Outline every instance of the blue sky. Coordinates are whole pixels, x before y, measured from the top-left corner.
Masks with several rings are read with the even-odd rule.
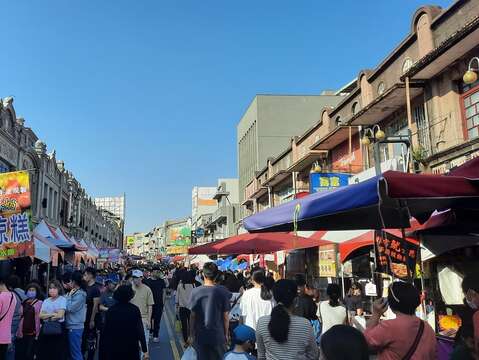
[[[25,116],[26,122],[66,164],[92,196],[104,196],[127,193],[127,231],[147,231],[167,219],[191,214],[191,187],[215,185],[218,177],[236,177],[236,124],[256,93],[316,94],[325,89],[336,89],[353,79],[361,69],[375,66],[409,31],[412,14],[425,0],[360,1],[278,0],[170,0],[98,0],[72,1],[58,0],[32,1],[10,1],[3,4],[0,26],[2,37],[0,97],[14,95],[17,116]],[[449,6],[450,0],[434,0],[437,5]]]

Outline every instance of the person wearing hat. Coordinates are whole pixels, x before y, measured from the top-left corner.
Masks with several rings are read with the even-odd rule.
[[[135,293],[131,303],[135,305],[139,308],[141,315],[146,339],[149,339],[150,321],[152,316],[153,310],[153,305],[155,304],[152,290],[148,286],[143,283],[143,271],[136,269],[132,271],[132,281],[133,285],[132,287]]]
[[[256,339],[256,337],[254,329],[246,325],[241,324],[236,327],[233,332],[233,341],[234,347],[231,351],[227,352],[224,356],[224,360],[255,360],[256,358],[249,353],[254,350]]]

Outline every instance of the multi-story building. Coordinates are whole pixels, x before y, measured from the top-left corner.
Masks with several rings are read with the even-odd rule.
[[[243,203],[249,214],[290,200],[311,190],[310,173],[345,173],[351,175],[350,182],[362,181],[376,174],[375,164],[380,163],[382,171],[387,169],[438,173],[442,173],[479,155],[479,83],[477,76],[479,65],[479,2],[474,0],[456,0],[447,10],[434,6],[421,7],[412,15],[410,31],[391,53],[387,55],[375,69],[365,69],[358,71],[357,80],[347,88],[346,95],[335,107],[323,107],[315,125],[299,137],[294,137],[272,158],[260,163],[261,168],[245,187]],[[400,138],[405,140],[404,144],[391,142]],[[376,143],[376,136],[385,139]]]
[[[237,235],[237,227],[236,225],[239,220],[239,183],[238,179],[219,179],[217,188],[214,196],[218,203],[218,207],[211,217],[211,219],[207,226],[210,236],[209,240],[213,240],[213,241],[226,238]]]
[[[116,223],[121,230],[123,236],[124,232],[125,216],[126,200],[125,202],[126,197],[124,193],[123,195],[119,196],[107,197],[100,197],[94,198],[94,202],[96,206],[100,209],[103,217],[107,218]]]
[[[97,247],[122,247],[122,233],[117,224],[100,212],[75,178],[72,173],[66,170],[63,161],[57,160],[55,151],[48,153],[46,144],[39,140],[35,133],[29,128],[25,126],[25,119],[16,116],[12,96],[0,100],[0,172],[23,170],[29,170],[31,180],[32,218],[34,225],[44,220],[54,227],[60,227],[67,233],[78,239],[94,242]]]
[[[244,190],[254,177],[256,172],[262,169],[268,158],[272,157],[280,152],[289,144],[291,137],[299,135],[308,128],[317,122],[321,109],[327,106],[333,106],[341,101],[341,94],[325,93],[321,95],[300,95],[296,96],[284,95],[257,95],[253,100],[237,125],[238,168],[239,180],[239,190],[240,202],[244,201]]]
[[[463,77],[472,58],[479,57],[479,1],[458,0],[446,10],[431,5],[418,9],[412,18],[410,31],[400,44],[374,69],[359,70],[357,80],[348,86],[345,97],[334,107],[323,107],[315,125],[299,137],[293,137],[287,145],[273,157],[263,162],[260,169],[245,188],[243,203],[250,213],[291,200],[299,194],[310,190],[310,172],[315,169],[320,172],[340,172],[354,175],[352,179],[360,181],[375,174],[373,168],[376,161],[381,161],[383,169],[406,170],[413,168],[417,171],[441,173],[479,154],[479,84],[477,80],[471,84],[464,83]],[[374,135],[379,130],[385,131],[386,141],[380,146],[379,159],[374,157]],[[411,139],[412,145],[389,143],[387,139],[400,136]],[[360,141],[366,134],[371,138],[370,144]],[[479,58],[472,61],[472,68],[479,68]]]

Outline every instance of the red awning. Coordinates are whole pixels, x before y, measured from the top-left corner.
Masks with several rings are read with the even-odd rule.
[[[288,250],[314,247],[328,243],[311,238],[306,238],[289,233],[275,232],[277,233],[267,233],[243,234],[215,242],[190,248],[188,254],[264,254],[271,253],[282,250]]]
[[[338,249],[340,256],[340,261],[343,263],[351,258],[349,257],[356,251],[368,247],[373,247],[375,235],[375,230],[352,230],[350,231],[319,231],[314,233],[310,238],[325,243],[334,243],[338,244]],[[402,234],[400,230],[392,229],[386,229],[387,234],[398,238],[402,238]],[[412,243],[418,244],[417,240],[411,237],[406,237],[406,240]],[[412,230],[412,228],[406,230],[406,232]]]

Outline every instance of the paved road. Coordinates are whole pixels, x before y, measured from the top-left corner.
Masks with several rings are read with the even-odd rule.
[[[150,358],[153,360],[180,360],[183,352],[184,346],[181,335],[175,332],[175,321],[174,308],[172,300],[168,298],[162,318],[160,330],[160,342],[156,343],[150,342]]]

